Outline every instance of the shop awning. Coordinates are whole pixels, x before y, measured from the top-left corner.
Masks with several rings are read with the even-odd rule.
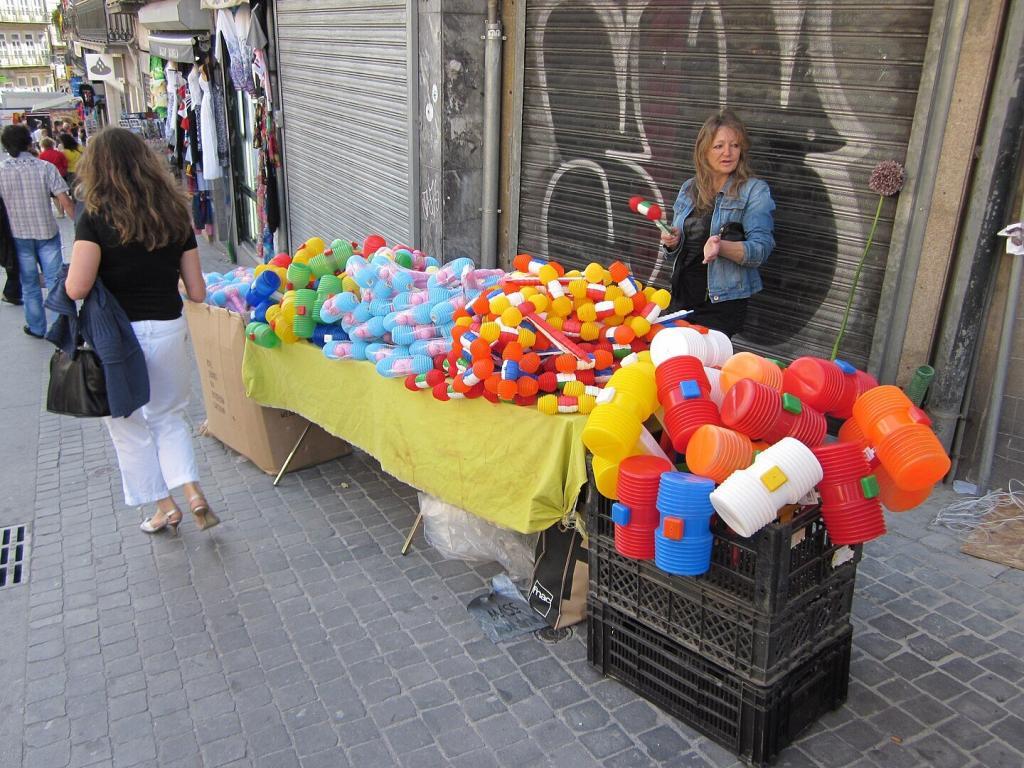
[[[32,111],[45,110],[69,110],[76,109],[81,100],[77,97],[66,94],[61,95],[34,102],[32,106]]]
[[[193,47],[195,36],[191,34],[156,33],[151,32],[148,36],[149,53],[154,56],[175,62],[192,62],[194,58]]]
[[[150,30],[173,31],[203,30],[208,31],[212,24],[212,17],[209,11],[201,10],[200,5],[200,0],[158,0],[149,3],[138,10],[138,22]]]

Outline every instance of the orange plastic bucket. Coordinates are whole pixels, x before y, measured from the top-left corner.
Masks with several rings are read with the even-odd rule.
[[[686,465],[692,473],[721,483],[734,471],[749,467],[753,460],[753,446],[748,436],[727,428],[710,424],[702,426],[695,431],[686,447]]]
[[[925,413],[913,404],[898,387],[886,385],[873,388],[859,396],[853,407],[853,415],[864,434],[869,445],[874,447],[877,458],[886,469],[897,486],[906,491],[919,491],[932,486],[948,472],[951,465],[949,458],[929,425],[930,421]]]
[[[777,391],[782,391],[783,371],[777,364],[753,353],[747,352],[738,352],[731,357],[722,365],[721,386],[723,392],[727,392],[737,381],[746,378],[762,383]]]

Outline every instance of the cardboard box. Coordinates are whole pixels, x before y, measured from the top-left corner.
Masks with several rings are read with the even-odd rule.
[[[241,372],[245,341],[243,317],[226,309],[185,301],[185,313],[200,375],[207,416],[206,432],[249,459],[269,475],[277,473],[309,421],[303,417],[285,410],[265,407],[246,397]],[[350,453],[351,448],[347,442],[331,435],[314,424],[289,466],[289,471],[315,465]]]

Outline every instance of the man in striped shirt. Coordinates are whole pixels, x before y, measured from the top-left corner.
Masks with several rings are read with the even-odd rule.
[[[74,216],[74,206],[68,194],[68,188],[55,166],[31,155],[32,137],[25,125],[16,124],[5,127],[0,135],[0,142],[10,156],[0,166],[0,194],[6,207],[19,264],[26,323],[22,330],[31,337],[42,338],[47,330],[47,323],[38,276],[41,268],[49,292],[55,287],[62,269],[61,240],[50,202],[52,196],[70,218]]]

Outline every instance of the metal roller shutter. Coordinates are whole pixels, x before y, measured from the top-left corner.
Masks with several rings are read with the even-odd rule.
[[[727,0],[574,0],[535,0],[527,6],[518,249],[578,266],[592,260],[628,259],[639,278],[665,285],[670,269],[658,261],[658,230],[629,211],[628,198],[638,194],[662,204],[668,216],[681,182],[693,174],[692,148],[701,123],[717,108],[728,105],[740,114],[752,135],[754,171],[769,182],[776,202],[776,249],[762,272],[766,288],[753,302],[741,345],[784,358],[829,354],[878,199],[866,184],[877,161],[905,158],[932,10],[931,3],[902,0],[731,2]],[[860,366],[867,362],[896,202],[887,201],[855,302],[842,355]]]
[[[406,0],[394,2],[359,0],[279,0],[276,4],[277,42],[284,124],[284,151],[289,225],[293,247],[310,237],[361,239],[368,233],[379,233],[390,241],[413,242],[416,233],[411,201],[413,181],[409,119],[408,13]]]

